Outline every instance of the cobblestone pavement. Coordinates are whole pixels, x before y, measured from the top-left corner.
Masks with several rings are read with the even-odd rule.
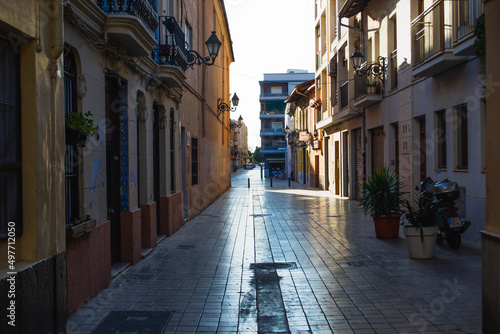
[[[68,333],[91,333],[110,311],[172,311],[164,333],[456,333],[481,333],[481,290],[480,285],[481,265],[480,250],[464,246],[455,251],[444,245],[438,245],[435,259],[413,260],[409,258],[405,240],[401,238],[384,240],[375,238],[372,220],[364,215],[355,201],[336,198],[327,192],[310,189],[292,182],[290,189],[286,180],[274,180],[272,189],[268,180],[260,180],[260,169],[240,170],[233,174],[232,188],[198,216],[184,225],[177,233],[161,242],[151,254],[113,281],[111,285],[68,319]]]

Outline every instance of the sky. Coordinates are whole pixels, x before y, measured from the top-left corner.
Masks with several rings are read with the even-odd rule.
[[[230,65],[230,83],[231,97],[236,92],[240,100],[239,105],[235,112],[231,112],[231,119],[237,120],[240,114],[248,128],[248,146],[251,151],[260,145],[260,122],[259,118],[260,108],[259,98],[260,92],[259,81],[263,80],[263,73],[286,73],[287,69],[300,69],[314,72],[315,51],[314,40],[314,14],[315,4],[314,0],[224,0],[234,52],[235,62]]]

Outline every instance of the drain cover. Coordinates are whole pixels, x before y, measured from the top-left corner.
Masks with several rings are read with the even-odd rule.
[[[270,216],[273,214],[251,214],[248,216],[255,217],[261,217]]]
[[[195,248],[195,245],[179,245],[178,244],[177,249],[191,249]]]
[[[270,262],[268,263],[254,263],[250,264],[250,269],[270,270],[285,269],[296,269],[297,267],[295,262]]]
[[[95,330],[90,333],[95,334],[117,334],[121,333],[138,334],[162,334],[173,312],[161,311],[111,311]]]

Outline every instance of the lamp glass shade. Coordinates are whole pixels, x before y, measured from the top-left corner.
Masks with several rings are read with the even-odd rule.
[[[205,43],[206,43],[210,57],[215,58],[216,58],[219,52],[220,47],[222,44],[218,38],[217,39],[216,32],[214,31],[212,31],[212,35],[209,37]]]
[[[237,107],[239,103],[239,98],[236,94],[235,92],[231,100],[233,106]]]
[[[354,70],[358,70],[361,66],[363,59],[363,54],[361,54],[356,48],[355,51],[351,56],[351,58],[353,62]]]
[[[288,125],[286,125],[284,132],[285,136],[286,135],[289,133],[290,129]]]

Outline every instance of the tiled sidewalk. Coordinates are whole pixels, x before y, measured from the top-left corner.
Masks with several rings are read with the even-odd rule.
[[[287,181],[273,181],[273,188],[269,188],[269,180],[261,181],[259,169],[234,173],[232,188],[207,209],[171,237],[166,239],[147,257],[118,278],[104,291],[68,319],[68,333],[90,333],[111,310],[174,311],[164,333],[253,333],[276,332],[305,333],[481,333],[480,250],[468,247],[452,250],[445,246],[437,246],[436,258],[428,260],[413,260],[409,258],[404,238],[382,240],[375,238],[371,217],[365,217],[356,202],[335,198],[329,193],[302,187],[293,182],[290,190]],[[296,263],[289,269],[255,269],[251,263]],[[251,177],[251,188],[246,182]]]

